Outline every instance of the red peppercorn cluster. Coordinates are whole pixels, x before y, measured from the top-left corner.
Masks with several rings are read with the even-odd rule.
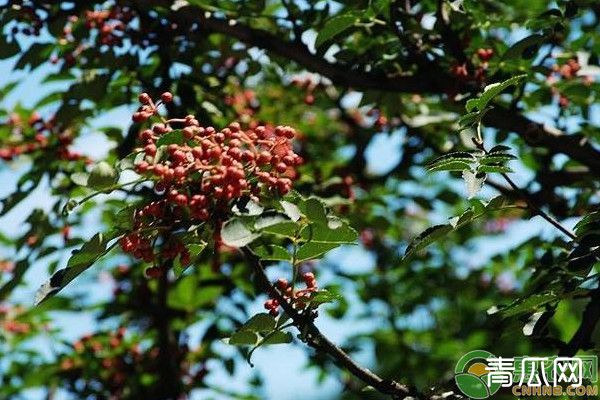
[[[570,103],[569,99],[554,85],[561,80],[571,80],[578,77],[577,73],[580,71],[581,67],[579,63],[576,59],[570,59],[562,65],[554,64],[548,76],[546,81],[551,87],[552,94],[558,97],[558,103],[561,108],[566,108]],[[583,84],[589,85],[593,83],[593,78],[589,76],[583,76]]]
[[[29,333],[33,330],[34,326],[30,323],[19,321],[19,316],[26,311],[22,306],[13,306],[4,304],[0,304],[0,333],[7,333],[15,335],[24,335]]]
[[[62,355],[60,363],[61,373],[61,378],[69,382],[76,382],[89,376],[94,376],[94,391],[100,398],[119,398],[142,397],[140,393],[135,392],[139,385],[135,377],[144,374],[157,376],[160,368],[159,348],[155,346],[145,349],[140,346],[135,334],[127,335],[125,327],[120,327],[116,331],[108,332],[100,332],[93,335],[85,335],[73,343],[73,351]],[[181,380],[183,384],[182,390],[188,391],[201,385],[203,379],[208,372],[202,348],[191,349],[184,342],[170,349],[172,359],[177,361],[177,375]],[[72,385],[73,390],[81,390],[89,396],[91,388],[78,385]],[[157,384],[161,384],[160,380],[156,379]]]
[[[44,120],[37,112],[33,112],[26,124],[17,114],[11,114],[5,124],[11,129],[11,135],[0,148],[0,158],[6,161],[10,161],[21,155],[34,153],[39,150],[45,150],[52,149],[56,151],[56,155],[60,160],[74,161],[83,160],[89,163],[89,160],[78,152],[70,150],[70,146],[73,141],[70,131],[63,129],[57,125],[54,117]]]
[[[315,90],[319,89],[324,89],[330,85],[326,83],[319,79],[317,79],[312,75],[305,76],[297,76],[292,78],[291,83],[294,86],[305,91],[304,102],[308,105],[313,105],[315,101]]]
[[[165,91],[156,102],[145,92],[139,96],[141,107],[131,116],[135,122],[142,123],[154,118],[161,120],[141,131],[139,136],[143,145],[140,149],[135,167],[137,172],[153,180],[155,190],[161,197],[136,210],[134,216],[134,230],[120,240],[123,250],[149,263],[155,259],[151,235],[144,232],[145,228],[156,226],[169,227],[182,221],[202,222],[211,219],[215,226],[228,215],[232,202],[245,198],[259,202],[262,196],[284,195],[292,189],[292,180],[297,176],[296,167],[303,161],[292,149],[292,140],[296,134],[293,128],[285,126],[255,126],[244,129],[236,122],[219,131],[212,127],[202,127],[193,115],[178,119],[165,119],[158,113],[159,105],[173,101],[173,95]],[[172,259],[179,256],[182,263],[189,263],[189,254],[182,243],[168,242],[161,251],[161,259]],[[160,140],[166,135],[180,135],[176,143],[161,145]],[[160,274],[160,270],[150,269],[147,275],[156,276]]]
[[[51,63],[56,63],[62,58],[67,66],[73,66],[86,49],[92,48],[96,45],[107,46],[110,48],[122,48],[125,43],[125,38],[129,38],[133,42],[137,43],[143,40],[135,31],[137,30],[131,24],[137,15],[131,7],[115,5],[104,10],[86,10],[79,15],[70,15],[61,35],[60,41],[76,44],[73,46],[69,46],[70,50],[66,53],[59,56],[55,54],[50,59]],[[86,37],[81,37],[83,32]],[[90,39],[96,41],[92,43]]]
[[[306,286],[306,289],[295,290],[286,279],[280,278],[275,284],[285,300],[289,301],[294,308],[298,309],[302,309],[306,306],[306,302],[312,293],[318,290],[316,279],[312,272],[308,272],[301,275]],[[271,298],[264,302],[264,308],[273,316],[277,316],[280,305],[279,301],[277,299]]]
[[[260,105],[255,92],[250,89],[242,90],[240,89],[231,94],[226,95],[224,99],[225,104],[233,108],[239,120],[243,120],[248,119],[256,113]]]

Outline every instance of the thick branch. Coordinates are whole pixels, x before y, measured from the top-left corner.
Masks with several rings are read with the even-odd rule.
[[[292,60],[306,68],[327,77],[335,84],[359,90],[375,90],[406,93],[445,93],[456,80],[432,65],[431,69],[412,76],[391,77],[381,73],[358,71],[338,63],[331,63],[316,54],[312,54],[305,45],[286,41],[271,33],[222,19],[201,15],[195,7],[184,7],[176,13],[175,18],[190,25],[196,23],[206,29],[233,37],[251,46],[256,46]],[[532,146],[548,148],[553,153],[562,153],[588,167],[596,173],[600,173],[600,152],[588,143],[579,135],[568,135],[561,131],[534,122],[519,114],[500,107],[495,107],[486,116],[486,125],[516,133]]]
[[[412,394],[408,386],[397,383],[398,382],[383,379],[371,371],[357,364],[350,356],[324,336],[314,324],[311,317],[298,312],[271,284],[259,259],[249,249],[244,249],[244,254],[249,261],[256,274],[260,284],[266,292],[279,301],[280,305],[291,319],[298,330],[304,333],[308,345],[322,352],[327,354],[336,360],[338,366],[343,367],[356,377],[380,392],[386,394],[391,395],[396,399],[402,399]]]
[[[536,123],[521,115],[501,107],[496,106],[485,115],[484,124],[492,127],[517,133],[530,145],[534,147],[543,147],[548,149],[553,153],[560,153],[564,154],[586,166],[595,173],[600,174],[600,152],[589,143],[586,138],[581,135],[568,135],[557,129],[546,126],[542,124]]]
[[[311,53],[303,43],[284,41],[281,37],[266,31],[252,28],[244,25],[236,21],[210,17],[201,14],[196,7],[184,7],[174,15],[175,19],[189,25],[198,24],[200,28],[215,32],[221,33],[239,40],[250,46],[255,46],[296,62],[301,65],[328,78],[335,84],[346,87],[350,87],[360,90],[381,90],[397,92],[418,93],[426,93],[437,92],[438,87],[433,76],[429,74],[389,77],[382,73],[366,72],[352,69],[345,65],[329,62],[324,57]]]

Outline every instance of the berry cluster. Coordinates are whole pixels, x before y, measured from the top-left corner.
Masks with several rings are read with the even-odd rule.
[[[262,196],[284,195],[292,189],[292,180],[297,176],[296,168],[303,160],[293,150],[291,141],[296,133],[292,127],[253,126],[243,130],[239,123],[233,123],[219,131],[212,127],[202,127],[193,115],[178,119],[164,119],[158,112],[161,104],[173,101],[173,95],[165,91],[156,102],[145,92],[138,96],[141,106],[131,117],[136,122],[141,124],[155,117],[161,121],[141,131],[139,136],[144,147],[139,148],[135,168],[138,173],[154,181],[154,188],[159,197],[136,210],[134,216],[134,230],[120,240],[123,250],[149,263],[155,259],[152,243],[153,235],[144,232],[150,228],[160,226],[167,230],[174,225],[187,221],[197,223],[207,221],[210,216],[216,227],[227,215],[233,202],[243,199],[250,199],[259,203]],[[182,263],[189,263],[189,254],[183,244],[172,239],[163,243],[160,258],[171,259],[179,256]],[[161,272],[153,269],[147,272],[153,276]]]
[[[494,53],[493,49],[489,48],[479,48],[474,54],[479,61],[479,65],[472,70],[468,67],[467,63],[457,64],[453,65],[450,70],[451,74],[457,79],[457,83],[471,83],[483,84],[486,78],[486,74],[489,64],[489,60],[493,57]],[[452,92],[447,95],[452,98],[456,97],[457,92]]]
[[[134,334],[127,335],[126,329],[122,327],[113,332],[102,332],[92,335],[86,335],[73,344],[73,352],[63,355],[60,365],[62,378],[69,382],[74,383],[94,373],[94,388],[79,385],[73,387],[88,393],[91,389],[98,394],[100,398],[123,398],[131,396],[131,388],[137,388],[139,382],[132,382],[131,378],[144,374],[152,376],[156,376],[159,369],[159,347],[151,347],[145,350],[139,343]],[[183,381],[186,390],[199,386],[208,372],[203,361],[204,356],[201,347],[195,350],[191,349],[184,343],[173,349]]]
[[[5,124],[11,129],[11,137],[6,141],[9,142],[0,148],[0,158],[6,161],[10,161],[21,155],[34,153],[39,150],[46,150],[51,148],[56,151],[56,155],[59,159],[69,161],[75,161],[82,160],[86,162],[90,161],[84,156],[77,152],[70,150],[70,146],[73,141],[70,131],[62,129],[56,122],[55,116],[45,121],[37,112],[33,112],[26,124],[18,114],[11,114]]]
[[[570,59],[562,65],[554,64],[548,76],[546,81],[551,87],[552,94],[558,97],[558,103],[561,108],[566,108],[570,104],[568,97],[563,94],[555,85],[559,80],[571,80],[577,78],[579,72],[581,68],[579,62],[575,59]],[[583,80],[584,84],[588,85],[593,82],[593,78],[584,75]]]
[[[0,304],[0,332],[4,332],[16,335],[23,335],[27,334],[31,332],[33,327],[31,323],[20,321],[19,316],[25,311],[23,307],[19,306],[12,306]]]
[[[120,48],[124,46],[125,42],[125,38],[129,38],[133,42],[140,39],[134,34],[135,30],[132,25],[132,21],[136,18],[136,14],[131,7],[115,5],[109,8],[101,10],[87,10],[80,16],[76,15],[72,15],[68,18],[67,23],[63,28],[62,36],[58,39],[63,42],[75,44],[68,47],[73,49],[61,56],[67,66],[71,67],[85,50],[97,44],[101,46],[107,46],[110,48]],[[89,37],[95,39],[98,43],[87,43],[82,35],[89,35]],[[53,55],[50,60],[53,63],[57,63],[59,59],[58,55]],[[91,35],[94,31],[98,35]]]
[[[312,272],[306,272],[302,277],[306,287],[305,289],[295,290],[286,279],[281,278],[276,282],[276,286],[285,300],[290,302],[293,307],[297,309],[302,309],[306,306],[306,302],[312,293],[318,290],[316,279]],[[273,316],[277,316],[280,304],[278,300],[273,298],[271,298],[264,302],[264,308]]]
[[[229,94],[224,97],[224,103],[233,108],[238,118],[243,121],[251,118],[257,111],[260,105],[255,92],[249,88],[245,90],[236,90],[233,94]]]
[[[151,347],[143,350],[133,332],[130,336],[122,326],[114,332],[102,332],[91,335],[86,335],[73,343],[73,352],[63,355],[60,363],[63,379],[74,383],[88,376],[92,373],[94,377],[94,385],[84,388],[80,385],[75,386],[89,395],[90,391],[96,392],[100,398],[123,398],[131,396],[132,391],[139,390],[139,384],[134,377],[144,374],[158,377],[159,366],[159,347]],[[205,357],[201,348],[193,350],[183,343],[173,349],[173,357],[179,363],[178,368],[182,381],[186,387],[181,389],[189,390],[202,384],[202,380],[208,372],[203,361]],[[98,363],[101,368],[96,370]],[[161,383],[156,379],[157,384]]]
[[[291,84],[305,91],[304,102],[308,105],[313,105],[315,101],[315,96],[314,94],[315,90],[320,88],[323,89],[327,88],[328,84],[319,79],[318,81],[313,75],[309,75],[304,77],[298,76],[291,79]]]

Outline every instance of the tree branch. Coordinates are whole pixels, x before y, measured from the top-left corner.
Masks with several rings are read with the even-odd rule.
[[[430,68],[409,76],[388,76],[383,73],[354,70],[346,65],[328,62],[324,58],[310,52],[304,44],[282,40],[280,36],[244,25],[234,20],[229,20],[203,15],[196,7],[188,6],[182,8],[172,15],[175,20],[188,26],[197,25],[206,30],[221,33],[239,40],[250,46],[255,46],[287,58],[312,71],[327,77],[335,84],[357,90],[374,90],[403,93],[446,93],[456,80],[432,64]],[[600,152],[592,146],[580,135],[568,135],[557,129],[539,124],[513,111],[500,107],[495,107],[487,113],[485,120],[486,125],[518,134],[531,146],[548,148],[552,153],[562,153],[588,167],[591,171],[600,174]]]
[[[249,249],[244,248],[243,253],[250,263],[260,284],[264,290],[277,300],[286,313],[292,320],[295,327],[305,336],[307,344],[317,350],[327,354],[336,360],[338,366],[342,366],[357,378],[384,394],[390,395],[395,399],[403,399],[411,395],[415,395],[413,391],[408,386],[400,384],[391,380],[385,380],[369,370],[357,364],[350,356],[324,336],[314,324],[310,315],[301,314],[272,286],[260,261]]]

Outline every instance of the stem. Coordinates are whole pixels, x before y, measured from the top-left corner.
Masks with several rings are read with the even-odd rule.
[[[531,210],[536,214],[543,218],[567,236],[572,240],[577,241],[578,239],[576,235],[563,226],[555,219],[535,204],[531,199],[528,194],[521,190],[509,176],[505,173],[501,173],[502,176],[511,187],[514,190],[521,195],[521,196],[526,202]]]
[[[277,299],[282,308],[291,319],[294,325],[303,335],[305,342],[310,346],[319,351],[326,353],[335,360],[337,365],[343,367],[356,377],[377,390],[381,393],[391,395],[395,399],[403,399],[415,393],[407,386],[391,380],[385,380],[369,370],[356,363],[349,355],[323,335],[317,327],[313,323],[311,315],[306,315],[293,308],[292,306],[270,282],[260,261],[248,248],[242,248],[243,253],[250,263],[255,272],[260,284],[266,292],[270,294],[273,298]]]
[[[529,195],[529,194],[524,191],[505,173],[499,173],[516,193],[518,193],[532,211],[547,221],[556,228],[575,242],[579,241],[578,240],[577,236],[562,225],[555,219],[536,205]],[[477,126],[477,133],[474,142],[478,148],[487,155],[489,153],[485,148],[481,130],[482,124],[480,121]]]
[[[148,180],[144,178],[140,178],[140,179],[133,181],[115,185],[109,187],[101,191],[98,191],[91,194],[85,197],[78,201],[76,206],[82,205],[82,204],[98,195],[102,194],[106,194],[107,192],[122,188],[129,185],[134,184],[141,183]]]

